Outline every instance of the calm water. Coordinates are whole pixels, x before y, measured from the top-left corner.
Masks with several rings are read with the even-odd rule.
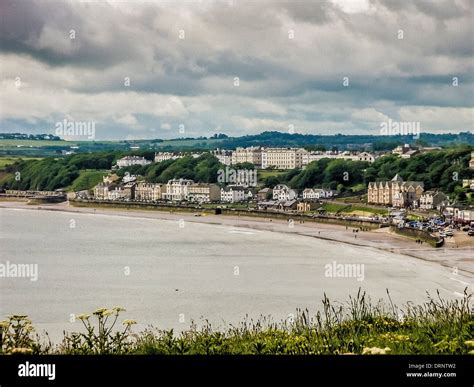
[[[0,317],[14,313],[29,314],[38,330],[46,329],[56,341],[62,331],[80,329],[80,322],[70,323],[70,315],[93,311],[100,307],[124,306],[127,310],[123,318],[133,318],[140,323],[138,329],[150,324],[156,327],[182,329],[189,327],[191,318],[199,322],[203,316],[216,325],[239,322],[247,315],[254,317],[271,314],[275,320],[284,319],[298,308],[318,309],[324,292],[332,299],[344,302],[361,287],[375,299],[386,298],[385,288],[389,288],[394,302],[425,301],[425,292],[439,289],[444,296],[452,298],[462,291],[464,285],[452,279],[449,270],[437,265],[408,257],[308,237],[222,226],[187,223],[181,228],[179,222],[108,215],[75,214],[30,210],[0,209],[1,262],[38,264],[38,281],[32,281],[28,278],[0,278]],[[325,276],[325,265],[333,262],[346,264],[355,263],[364,264],[364,281],[358,281],[354,278],[331,278]]]

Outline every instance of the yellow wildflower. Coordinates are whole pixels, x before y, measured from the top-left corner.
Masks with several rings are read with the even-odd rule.
[[[27,318],[29,316],[25,315],[10,315],[12,316],[8,316],[10,320],[22,320]]]
[[[106,317],[111,316],[115,313],[111,310],[108,310],[108,309],[104,311],[102,315],[102,316]]]
[[[378,355],[378,354],[382,355],[386,354],[392,350],[388,347],[383,348],[373,347],[365,347],[363,350],[362,354],[364,355],[368,354],[369,355]]]
[[[107,311],[107,308],[100,308],[98,309],[94,312],[93,313],[94,315],[101,316]]]
[[[33,350],[29,348],[14,348],[13,350],[12,348],[11,354],[18,354],[27,355],[32,354]]]

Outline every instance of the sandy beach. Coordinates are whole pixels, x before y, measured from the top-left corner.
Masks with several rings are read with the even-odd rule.
[[[456,269],[471,278],[474,276],[474,238],[457,243],[452,240],[447,242],[442,248],[434,248],[427,244],[419,245],[412,240],[392,233],[386,228],[369,231],[361,231],[354,233],[352,227],[312,222],[300,223],[296,221],[291,224],[284,220],[265,218],[260,218],[237,216],[209,215],[197,216],[183,212],[172,213],[146,209],[142,210],[136,209],[79,207],[71,205],[69,203],[30,205],[25,202],[15,201],[0,201],[0,208],[11,208],[47,211],[58,211],[72,213],[104,214],[118,216],[159,219],[178,222],[179,221],[220,225],[239,228],[246,228],[285,233],[291,233],[358,246],[364,246],[409,256],[415,258],[437,263],[455,272]]]

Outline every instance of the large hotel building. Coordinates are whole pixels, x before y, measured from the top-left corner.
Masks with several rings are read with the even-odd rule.
[[[302,168],[303,164],[303,155],[308,152],[304,149],[300,148],[267,148],[262,151],[262,168],[265,169],[271,167],[278,169],[289,169]]]
[[[260,167],[262,164],[262,149],[259,147],[249,147],[247,148],[237,147],[235,151],[232,152],[231,161],[232,165],[249,162],[248,163],[253,163],[256,167]]]
[[[374,204],[389,205],[395,207],[402,207],[416,206],[417,203],[424,191],[424,186],[423,182],[413,181],[409,181],[405,182],[398,174],[390,181],[369,182],[368,187],[368,191],[367,202]]]

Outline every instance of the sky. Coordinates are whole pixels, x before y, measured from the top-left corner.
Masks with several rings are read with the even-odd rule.
[[[386,122],[419,123],[420,131],[435,133],[473,131],[474,115],[473,61],[474,33],[473,3],[468,0],[398,1],[393,0],[313,1],[129,1],[46,1],[2,0],[0,7],[0,132],[53,133],[64,120],[75,128],[86,122],[95,126],[95,139],[135,139],[210,136],[216,133],[238,136],[272,130],[309,134],[379,134]]]

